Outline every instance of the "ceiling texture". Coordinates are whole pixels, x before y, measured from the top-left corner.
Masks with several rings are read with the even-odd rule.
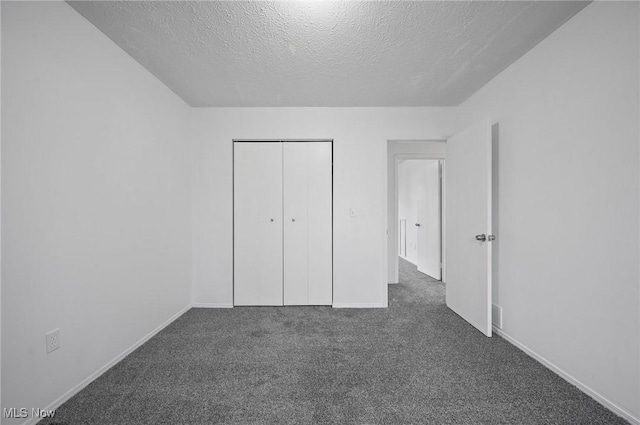
[[[457,106],[588,4],[581,1],[299,1],[284,2],[262,1],[68,1],[69,4],[190,105],[195,107],[260,106]]]

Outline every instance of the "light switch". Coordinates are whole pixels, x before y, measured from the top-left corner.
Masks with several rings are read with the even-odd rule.
[[[350,208],[349,213],[351,218],[355,218],[356,216],[356,210],[354,208]]]

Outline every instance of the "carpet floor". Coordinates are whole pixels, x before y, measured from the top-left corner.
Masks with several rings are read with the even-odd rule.
[[[389,286],[389,309],[334,309],[327,307],[245,307],[230,309],[192,309],[62,405],[53,419],[42,420],[40,424],[443,424],[624,424],[624,421],[500,337],[487,338],[447,308],[444,301],[444,285],[419,273],[410,263],[401,260],[400,284]]]

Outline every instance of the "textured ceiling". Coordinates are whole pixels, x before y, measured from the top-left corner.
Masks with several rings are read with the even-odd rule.
[[[459,104],[584,7],[589,2],[565,1],[497,1],[493,2],[429,1],[300,1],[282,2],[258,1],[69,1],[69,4],[192,106],[454,106]]]

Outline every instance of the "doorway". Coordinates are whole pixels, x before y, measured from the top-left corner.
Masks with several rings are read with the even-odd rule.
[[[442,208],[445,202],[446,194],[443,189],[445,149],[445,140],[389,140],[387,147],[387,191],[388,207],[387,218],[388,239],[387,243],[388,261],[388,283],[395,284],[399,282],[399,255],[401,246],[406,242],[405,258],[410,246],[408,240],[401,240],[401,225],[399,213],[399,176],[400,164],[409,161],[428,160],[438,164],[442,178],[440,194],[440,226],[436,226],[440,229],[439,245],[440,259],[441,266],[440,280],[446,282],[446,260],[445,223]],[[407,219],[404,223],[405,235],[423,225],[417,220],[411,221]],[[415,226],[416,222],[421,226]]]
[[[418,271],[436,280],[442,280],[442,172],[443,160],[433,159],[399,159],[398,168],[398,204],[399,248],[397,252],[400,257],[416,266]]]
[[[442,281],[445,285],[446,306],[488,337],[492,335],[492,308],[493,270],[492,244],[496,237],[493,232],[494,222],[492,211],[496,201],[493,192],[495,170],[493,166],[495,151],[497,123],[492,124],[489,119],[484,119],[454,134],[446,140],[446,144],[433,141],[417,141],[413,142],[389,141],[387,148],[387,176],[388,238],[387,243],[388,283],[398,283],[398,264],[399,222],[398,203],[399,165],[401,161],[411,159],[433,159],[444,160],[446,151],[446,162],[439,162],[446,172],[442,173],[442,219],[441,223]]]

